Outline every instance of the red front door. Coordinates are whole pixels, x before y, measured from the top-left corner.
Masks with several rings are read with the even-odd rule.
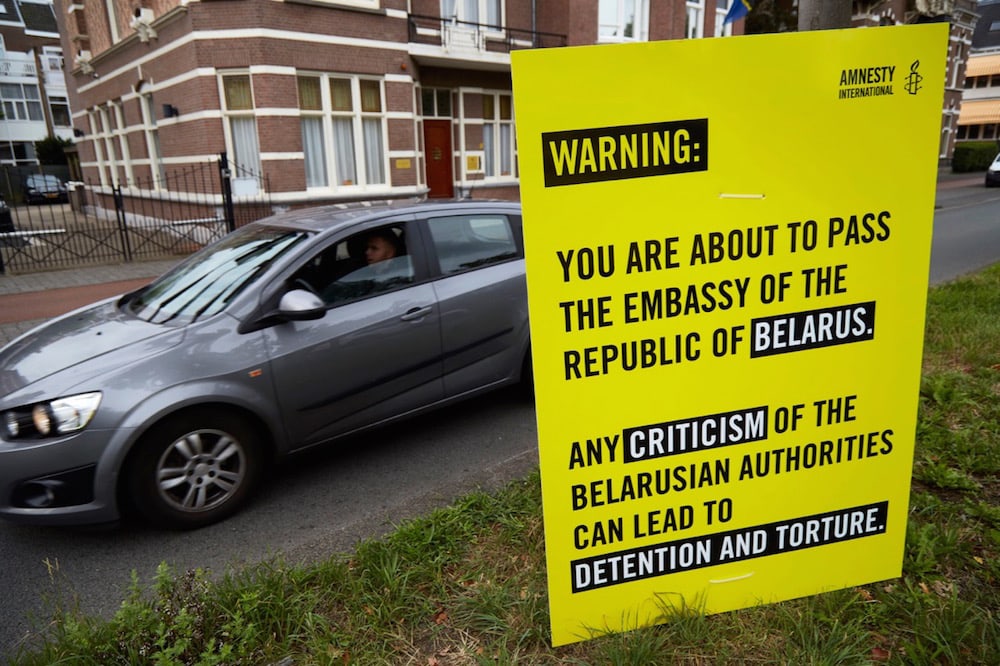
[[[429,190],[428,198],[452,198],[454,194],[453,159],[451,144],[451,120],[438,120],[424,119],[424,138],[426,173],[426,180]]]

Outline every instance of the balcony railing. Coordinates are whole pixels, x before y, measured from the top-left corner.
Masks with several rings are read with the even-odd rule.
[[[448,51],[467,51],[471,53],[508,53],[516,49],[558,47],[566,45],[566,35],[476,23],[441,17],[410,14],[409,19],[409,43],[439,46]]]
[[[21,77],[32,77],[36,76],[36,67],[33,59],[16,59],[7,57],[5,58],[0,58],[0,76]]]

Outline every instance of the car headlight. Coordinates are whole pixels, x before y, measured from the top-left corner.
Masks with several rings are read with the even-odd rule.
[[[17,408],[4,412],[0,421],[7,439],[19,439],[53,437],[67,434],[81,430],[87,426],[93,417],[101,401],[102,396],[101,392],[91,392],[62,398]]]

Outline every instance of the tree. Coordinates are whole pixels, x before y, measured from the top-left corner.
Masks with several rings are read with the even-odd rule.
[[[798,25],[797,10],[797,4],[783,0],[761,0],[755,4],[746,18],[746,34],[763,34],[795,31]]]
[[[68,162],[65,153],[65,149],[72,145],[72,141],[49,135],[44,139],[34,142],[36,156],[40,163],[44,165],[66,165]]]

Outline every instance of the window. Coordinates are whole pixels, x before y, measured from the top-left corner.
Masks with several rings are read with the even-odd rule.
[[[484,94],[482,98],[483,116],[483,169],[486,177],[514,178],[515,151],[516,153],[512,111],[512,96],[508,94]]]
[[[509,221],[505,215],[464,215],[429,219],[429,226],[441,272],[446,275],[454,274],[477,268],[518,258],[520,255],[510,227]]]
[[[441,14],[443,18],[500,28],[503,24],[501,0],[442,0],[441,7]]]
[[[33,84],[9,83],[2,83],[0,87],[0,98],[2,98],[4,117],[9,120],[36,121],[44,121],[38,86]]]
[[[421,91],[421,99],[422,115],[425,117],[451,117],[452,113],[451,108],[451,91],[447,89],[423,88]]]
[[[104,153],[103,140],[104,130],[100,118],[99,110],[95,109],[88,112],[88,119],[90,127],[90,134],[93,138],[93,147],[94,147],[99,179],[101,185],[108,185],[106,157]]]
[[[132,181],[134,176],[126,129],[121,100],[108,102],[109,115],[111,124],[110,129],[117,148],[117,154],[121,156],[121,162],[119,166],[123,171],[119,176],[119,182],[128,183]]]
[[[327,75],[301,75],[298,81],[299,102],[307,187],[342,187],[387,185],[387,159],[383,84],[381,80]]]
[[[687,38],[700,38],[704,36],[704,0],[688,0],[686,4],[686,31],[685,33]]]
[[[367,230],[336,243],[311,259],[288,280],[292,286],[309,290],[317,294],[330,306],[401,288],[413,283],[415,274],[412,260],[405,243],[405,227],[401,225],[391,225]]]
[[[257,173],[261,171],[259,149],[251,78],[248,73],[238,75],[223,75],[222,80],[224,111],[232,155],[231,161],[238,176],[240,171]]]
[[[648,11],[647,0],[600,0],[598,10],[598,40],[604,42],[617,42],[641,40],[647,39],[647,29]]]
[[[321,85],[318,77],[299,76],[298,81],[299,106],[301,115],[301,127],[307,187],[323,187],[328,185],[328,179],[324,148],[325,142]]]
[[[154,189],[166,188],[166,176],[163,162],[162,151],[156,123],[155,105],[152,93],[148,93],[141,96],[140,100],[142,116],[145,129],[147,152],[149,156],[151,172],[155,181]]]
[[[715,26],[715,36],[731,36],[732,32],[732,23],[726,24],[725,19],[733,2],[738,2],[742,0],[718,0],[716,7]]]
[[[53,122],[56,127],[72,127],[72,121],[67,97],[61,96],[50,96],[49,101]]]

